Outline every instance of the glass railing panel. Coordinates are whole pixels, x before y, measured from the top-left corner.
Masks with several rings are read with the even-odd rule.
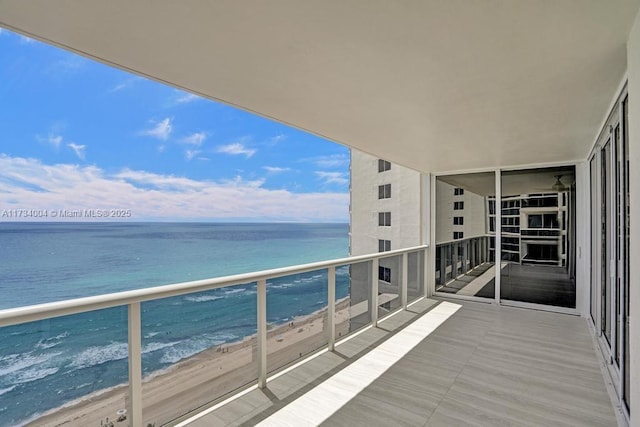
[[[424,295],[424,265],[425,255],[423,251],[418,251],[407,254],[408,260],[407,302],[410,302],[416,300]]]
[[[455,258],[455,278],[465,273],[466,259],[465,246],[464,242],[460,241],[454,243]]]
[[[274,278],[267,280],[267,371],[271,372],[299,360],[303,357],[327,345],[329,336],[327,328],[328,292],[328,275],[326,269]]]
[[[351,286],[350,265],[343,265],[335,267],[336,284],[335,299],[335,336],[337,340],[345,336],[351,331],[350,306],[350,290]]]
[[[378,317],[381,318],[398,309],[401,305],[400,289],[402,281],[402,254],[390,257],[379,259],[378,276]]]
[[[116,423],[127,404],[128,360],[127,307],[117,307],[0,328],[0,425],[23,425],[29,422],[34,426],[71,425],[98,426],[107,420]]]
[[[164,425],[250,383],[257,381],[256,333],[257,329],[257,300],[256,283],[235,285],[209,291],[146,302],[142,304],[142,337],[143,395],[143,425]]]
[[[355,331],[371,323],[371,291],[372,287],[371,270],[371,261],[354,263],[349,266],[350,274],[349,301],[349,332]]]
[[[444,285],[455,277],[453,254],[454,256],[453,247],[451,243],[442,245],[444,257],[444,267],[443,269],[445,273],[444,276]]]
[[[441,245],[433,249],[435,252],[435,282],[436,290],[440,286],[444,284],[444,269],[442,265],[443,255],[443,250]]]

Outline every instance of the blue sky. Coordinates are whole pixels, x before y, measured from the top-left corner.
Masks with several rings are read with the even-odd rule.
[[[349,152],[346,147],[223,104],[207,100],[107,66],[5,30],[0,30],[0,209],[54,210],[67,209],[132,209],[132,220],[348,221]]]

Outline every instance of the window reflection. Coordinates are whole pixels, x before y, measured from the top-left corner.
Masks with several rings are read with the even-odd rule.
[[[548,168],[502,172],[502,193],[501,213],[502,234],[500,299],[523,302],[575,308],[575,167]]]
[[[435,271],[436,291],[444,293],[487,298],[495,298],[495,273],[494,269],[495,247],[495,219],[493,215],[495,211],[495,173],[483,173],[442,176],[436,178],[436,256]]]

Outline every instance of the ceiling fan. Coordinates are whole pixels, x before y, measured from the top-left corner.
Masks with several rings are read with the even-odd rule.
[[[561,192],[567,190],[567,187],[562,183],[561,179],[563,175],[555,175],[556,179],[556,181],[551,187],[552,190],[556,192]]]
[[[573,181],[570,185],[565,185],[562,181],[563,176],[567,176],[565,175],[560,174],[558,175],[554,175],[555,179],[555,182],[550,187],[542,188],[537,188],[538,191],[549,192],[561,192],[569,190],[573,184]],[[571,175],[568,176],[571,177]]]

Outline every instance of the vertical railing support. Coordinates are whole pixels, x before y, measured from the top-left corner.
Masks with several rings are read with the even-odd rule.
[[[140,427],[143,425],[142,414],[142,371],[141,348],[141,307],[139,302],[128,304],[128,347],[129,369],[129,392],[130,396],[129,403],[127,410],[129,421],[129,425],[133,427]]]
[[[327,313],[328,343],[328,350],[333,351],[335,347],[335,296],[336,274],[336,270],[335,266],[333,266],[328,268],[328,309]]]
[[[447,281],[446,273],[447,263],[447,249],[446,245],[442,245],[444,246],[436,247],[436,251],[440,250],[440,285],[445,285]]]
[[[257,360],[258,364],[257,368],[258,376],[258,387],[262,389],[266,387],[267,369],[267,321],[266,288],[266,279],[257,280]]]
[[[378,273],[379,265],[379,259],[377,258],[372,259],[371,276],[371,306],[372,310],[371,315],[371,321],[373,326],[377,328],[378,318],[378,279],[379,271]]]
[[[459,250],[458,244],[454,243],[451,243],[452,257],[452,275],[451,277],[453,281],[458,275],[458,265],[459,259],[458,248]]]
[[[433,283],[433,290],[435,290],[435,277],[431,277],[432,271],[436,270],[431,266],[431,250],[438,250],[434,247],[435,248],[426,248],[422,250],[423,254],[423,297],[428,297],[431,295],[430,288],[430,284]],[[446,276],[446,262],[444,267],[445,268],[441,267],[441,284],[444,284],[444,280]],[[443,250],[441,248],[440,256],[442,261],[443,257]],[[444,264],[441,261],[441,266]],[[435,259],[435,255],[433,258]]]
[[[400,295],[402,309],[407,310],[407,299],[408,277],[408,254],[403,252],[402,257],[402,275]]]

